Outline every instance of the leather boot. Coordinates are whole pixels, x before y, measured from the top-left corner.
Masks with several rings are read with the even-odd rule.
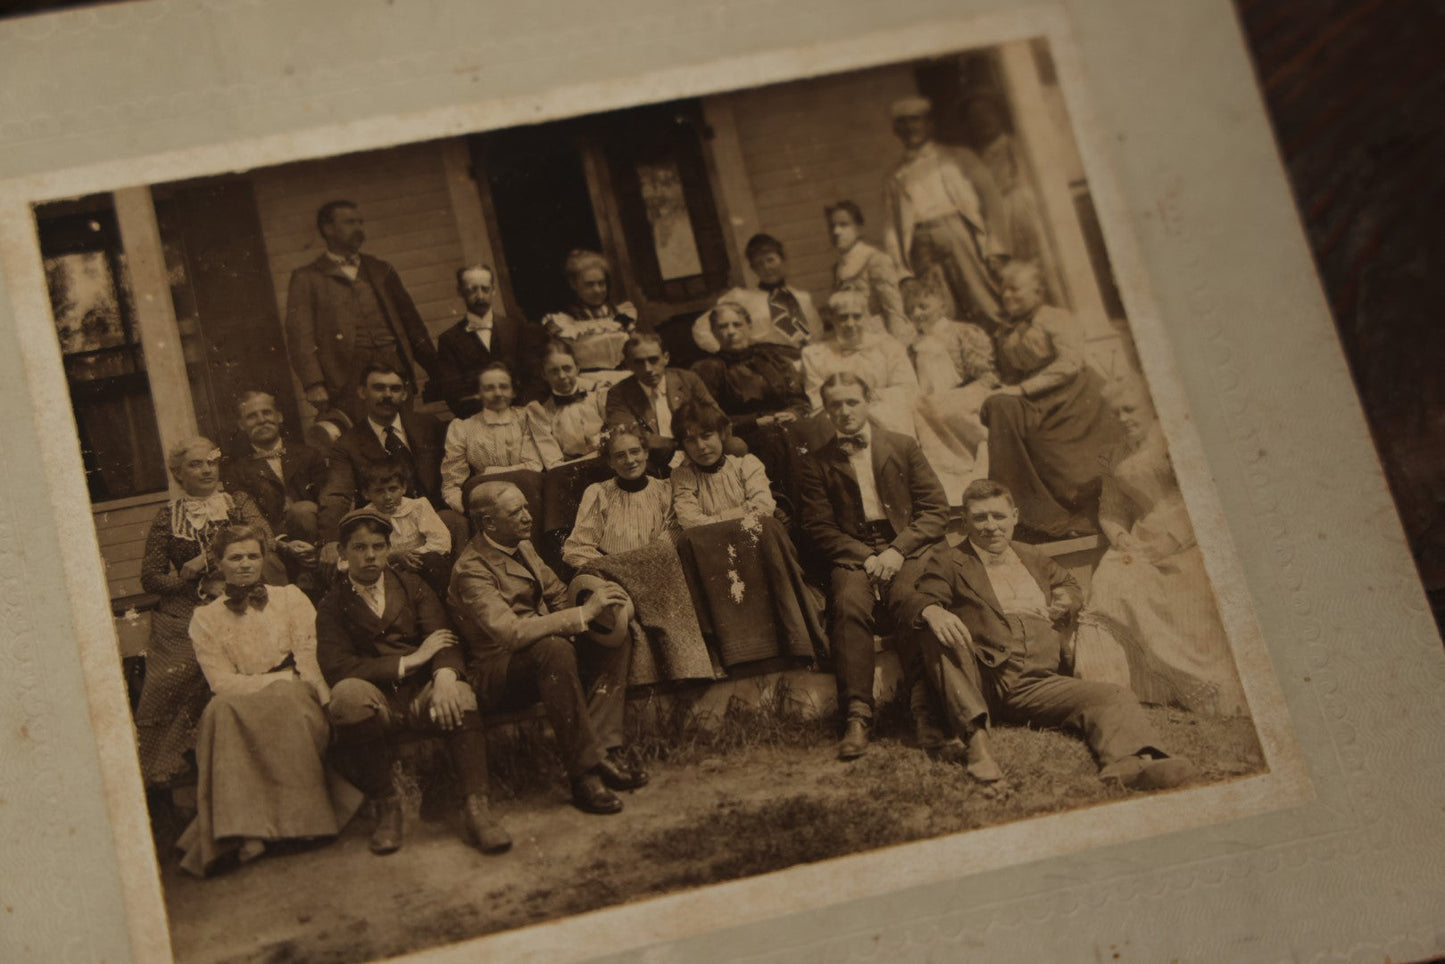
[[[511,837],[491,812],[487,797],[483,794],[473,793],[466,796],[463,806],[464,825],[473,844],[485,854],[499,854],[508,851],[512,845]]]
[[[860,716],[850,716],[846,722],[844,734],[838,748],[838,758],[845,761],[855,759],[862,756],[866,750],[869,742],[868,727],[868,720]]]
[[[403,837],[403,816],[402,797],[398,792],[391,795],[373,800],[376,811],[376,824],[370,839],[370,849],[374,854],[381,855],[393,853],[400,849]]]
[[[609,815],[620,812],[623,807],[622,801],[605,786],[602,778],[598,771],[594,769],[572,780],[572,802],[578,809],[591,814]]]

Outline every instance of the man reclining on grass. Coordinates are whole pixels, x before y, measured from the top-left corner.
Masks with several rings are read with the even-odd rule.
[[[941,547],[932,555],[902,611],[903,625],[912,626],[929,681],[941,693],[950,725],[966,745],[967,772],[980,782],[996,782],[1004,777],[989,747],[988,730],[992,718],[1019,724],[1064,727],[1081,732],[1100,763],[1100,779],[1139,789],[1176,787],[1194,774],[1193,764],[1181,757],[1171,757],[1159,749],[1155,732],[1131,691],[1117,685],[1076,679],[1060,672],[1067,645],[1066,626],[1082,606],[1082,594],[1074,577],[1037,548],[1011,541],[1019,513],[1007,488],[991,480],[973,481],[962,495],[967,540],[954,548]]]

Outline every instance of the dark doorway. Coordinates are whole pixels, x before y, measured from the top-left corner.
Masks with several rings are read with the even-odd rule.
[[[545,314],[566,308],[572,301],[562,270],[567,253],[575,247],[601,251],[601,240],[580,152],[573,132],[553,124],[481,134],[470,139],[475,171],[485,173],[513,295],[525,318],[536,322]]]

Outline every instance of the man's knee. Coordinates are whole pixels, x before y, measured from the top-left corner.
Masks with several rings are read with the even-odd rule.
[[[995,394],[988,397],[984,402],[980,410],[980,421],[986,426],[992,428],[1011,425],[1022,426],[1024,413],[1021,397]]]
[[[875,600],[870,580],[863,570],[840,569],[833,570],[831,581],[831,600],[834,620],[852,623],[861,622],[871,625],[874,617]]]
[[[340,681],[331,688],[331,699],[326,710],[330,719],[337,726],[350,726],[376,719],[385,720],[389,714],[389,708],[383,694],[373,683],[357,678],[348,678]]]
[[[532,643],[532,655],[539,677],[577,675],[577,659],[575,647],[568,639],[551,635]]]

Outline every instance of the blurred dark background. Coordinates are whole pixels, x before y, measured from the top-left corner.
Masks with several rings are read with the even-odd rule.
[[[1236,7],[1313,252],[1375,441],[1438,623],[1445,619],[1445,376],[1445,269],[1445,202],[1445,0],[1236,0]],[[63,0],[0,0],[0,16],[87,5]]]

